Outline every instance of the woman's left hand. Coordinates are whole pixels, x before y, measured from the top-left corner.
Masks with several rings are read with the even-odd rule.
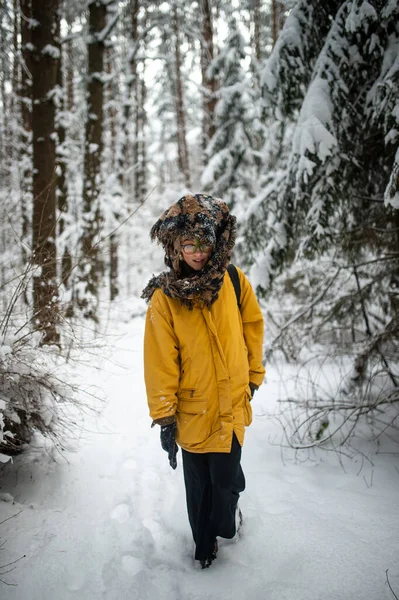
[[[172,469],[176,469],[177,465],[177,460],[176,456],[178,451],[178,447],[175,441],[176,433],[176,422],[161,427],[160,438],[162,447],[168,454],[169,462]]]

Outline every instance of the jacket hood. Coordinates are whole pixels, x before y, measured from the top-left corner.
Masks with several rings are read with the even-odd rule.
[[[153,226],[150,232],[151,239],[161,244],[165,251],[165,263],[171,270],[151,279],[144,291],[142,296],[149,301],[156,288],[160,287],[167,296],[179,298],[182,303],[190,307],[197,303],[202,303],[209,306],[216,300],[228,264],[229,264],[236,237],[236,218],[230,214],[227,204],[221,200],[205,194],[188,195],[184,196],[164,212]],[[180,239],[196,237],[206,245],[212,246],[212,253],[204,269],[187,280],[184,277],[180,247]]]
[[[151,229],[150,236],[153,241],[157,240],[163,247],[165,251],[165,264],[174,270],[178,270],[178,263],[176,263],[176,257],[180,252],[178,243],[180,239],[194,237],[213,248],[212,256],[220,250],[224,249],[231,252],[235,242],[236,228],[236,218],[230,214],[226,203],[209,195],[199,194],[193,195],[189,194],[184,196],[164,212]]]

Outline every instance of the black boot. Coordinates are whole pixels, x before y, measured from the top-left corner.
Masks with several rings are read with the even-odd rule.
[[[202,569],[209,568],[214,560],[217,558],[218,547],[218,543],[216,539],[213,544],[212,551],[211,555],[205,559],[201,560],[200,561],[200,562]]]

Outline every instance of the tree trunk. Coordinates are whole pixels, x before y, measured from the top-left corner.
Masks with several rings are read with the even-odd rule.
[[[145,60],[141,62],[142,69],[137,78],[137,101],[136,105],[137,115],[137,128],[136,132],[137,138],[137,157],[138,159],[136,173],[136,191],[137,199],[140,204],[144,202],[147,192],[147,180],[146,147],[146,141],[145,137],[147,117],[146,112],[146,105],[147,91],[145,79]],[[146,46],[146,12],[142,20],[142,28],[144,32],[140,39],[143,54],[145,54]]]
[[[12,91],[11,114],[13,118],[17,118],[18,112],[17,98],[19,90],[20,68],[20,63],[19,58],[20,54],[19,39],[19,29],[20,25],[19,20],[19,0],[13,0],[13,59],[12,82]],[[18,161],[18,149],[14,147],[14,156],[16,150],[17,152],[16,158]]]
[[[135,173],[135,198],[137,203],[143,203],[146,195],[146,155],[145,132],[146,114],[145,110],[146,90],[146,86],[143,72],[140,76],[138,73],[136,80],[135,92],[136,100],[135,123],[134,157]]]
[[[58,315],[58,297],[56,263],[56,183],[55,168],[56,164],[55,145],[55,107],[52,96],[56,84],[59,59],[59,52],[55,35],[58,28],[58,0],[45,1],[39,0],[32,0],[32,18],[35,25],[32,29],[32,101],[33,167],[33,217],[32,221],[33,243],[33,305],[34,309],[33,327],[43,333],[42,344],[59,344],[59,335],[57,331]]]
[[[139,197],[140,203],[144,203],[147,193],[147,154],[146,133],[147,115],[145,106],[147,97],[147,89],[144,75],[145,69],[145,61],[143,61],[143,71],[140,83],[141,83],[140,92],[140,128],[139,147],[140,167],[138,173],[139,175],[137,184],[139,191]]]
[[[28,249],[31,245],[30,232],[30,215],[32,204],[32,81],[31,77],[32,69],[31,45],[32,31],[29,25],[32,15],[32,11],[31,0],[20,0],[20,24],[19,28],[21,37],[20,56],[21,60],[21,64],[18,93],[20,118],[21,118],[20,151],[19,161],[20,167],[20,195],[22,239],[21,250],[22,261],[24,265],[28,262]],[[28,302],[28,297],[25,289],[23,296],[26,305]]]
[[[0,112],[0,165],[0,169],[1,183],[3,187],[11,187],[10,172],[10,155],[9,132],[9,121],[5,116],[10,114],[9,95],[7,89],[10,79],[10,42],[9,35],[10,25],[8,13],[3,6],[3,10],[0,10],[0,55],[1,59],[0,70],[0,94],[2,110]]]
[[[180,48],[179,21],[177,8],[174,4],[173,15],[174,43],[175,43],[175,80],[176,84],[175,95],[177,126],[178,157],[179,169],[183,174],[186,187],[191,188],[188,148],[186,136],[186,130],[184,100],[182,76],[181,70],[182,66]]]
[[[109,243],[110,265],[109,278],[110,276],[110,300],[112,301],[118,296],[119,292],[118,278],[119,270],[119,258],[118,253],[119,241],[119,237],[115,234],[111,234]]]
[[[139,145],[140,127],[139,117],[140,103],[140,78],[137,69],[137,63],[135,63],[135,71],[132,91],[134,98],[133,110],[131,115],[134,124],[132,149],[133,157],[133,170],[134,192],[134,198],[136,203],[140,203],[139,190],[139,175],[138,175],[140,167]]]
[[[32,130],[32,112],[31,108],[32,90],[32,81],[31,77],[32,69],[32,59],[30,46],[32,41],[32,30],[30,26],[30,22],[32,18],[32,4],[31,0],[20,0],[21,18],[21,40],[22,58],[21,81],[21,91],[20,95],[22,115],[23,127],[26,137],[29,138]]]
[[[68,41],[64,52],[65,64],[65,77],[66,109],[69,111],[73,111],[75,107],[74,90],[74,79],[73,56],[73,41]],[[68,35],[72,35],[72,25],[68,22]]]
[[[253,40],[256,62],[257,60],[258,64],[261,59],[261,12],[260,7],[261,9],[261,4],[260,0],[253,0],[253,15],[254,33]]]
[[[216,80],[207,78],[207,70],[214,57],[212,16],[210,0],[202,0],[201,4],[202,14],[202,30],[201,61],[202,87],[204,91],[203,106],[203,149],[205,149],[215,132],[214,117],[214,113],[216,102],[215,92],[216,88]]]
[[[65,50],[60,44],[60,58],[57,75],[57,85],[60,91],[57,124],[57,130],[59,145],[57,157],[57,193],[59,217],[58,218],[58,224],[59,236],[63,235],[65,231],[68,212],[69,208],[68,199],[67,172],[66,130],[65,119],[65,113],[66,95],[63,83],[63,64],[65,60]],[[65,288],[69,289],[69,281],[72,270],[72,257],[66,240],[63,240],[62,247],[63,249],[61,263],[61,281]]]
[[[273,47],[278,40],[279,33],[283,26],[284,22],[284,13],[285,9],[284,4],[281,0],[272,0],[272,33]]]
[[[78,305],[82,310],[85,317],[97,321],[98,290],[101,274],[98,247],[102,219],[99,203],[99,194],[101,183],[101,163],[103,144],[103,93],[104,41],[100,35],[106,27],[106,5],[98,0],[92,0],[89,4],[89,31],[88,54],[87,118],[85,129],[84,164],[83,199],[83,230],[81,243],[82,247],[82,254],[78,276],[79,283],[77,295]]]
[[[130,0],[131,15],[130,40],[128,51],[128,61],[126,77],[126,86],[125,90],[122,110],[121,135],[120,147],[117,150],[117,163],[118,181],[121,189],[124,189],[126,185],[125,177],[127,156],[129,152],[129,125],[132,113],[132,107],[136,101],[135,95],[137,72],[137,63],[136,59],[138,39],[138,24],[139,0]]]
[[[109,128],[109,145],[108,149],[109,157],[109,165],[110,173],[113,173],[115,168],[117,168],[117,111],[111,100],[118,98],[118,86],[114,79],[109,86],[106,97],[107,115],[106,122]],[[119,278],[119,260],[118,249],[120,240],[118,232],[110,234],[109,243],[109,280],[110,300],[112,301],[118,296],[119,290],[118,280]],[[113,66],[111,49],[109,46],[106,50],[106,73],[111,76]],[[114,194],[113,204],[116,205],[121,202],[124,196],[122,190],[117,190]],[[114,211],[114,219],[117,224],[120,220],[120,210]]]

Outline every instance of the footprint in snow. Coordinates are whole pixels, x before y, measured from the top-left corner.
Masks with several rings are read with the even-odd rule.
[[[111,513],[111,519],[118,521],[120,523],[124,523],[129,520],[130,514],[129,507],[127,504],[121,503],[114,508]]]
[[[129,554],[121,556],[121,565],[125,573],[126,573],[132,577],[138,573],[145,568],[144,564],[142,559],[136,557]]]
[[[137,464],[135,459],[134,458],[130,458],[126,460],[125,460],[122,465],[123,469],[130,471],[132,471],[136,469]]]

